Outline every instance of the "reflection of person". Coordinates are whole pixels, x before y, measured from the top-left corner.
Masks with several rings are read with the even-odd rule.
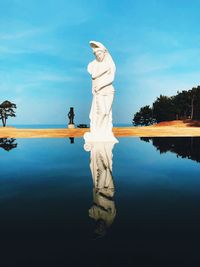
[[[90,151],[90,167],[92,175],[94,188],[93,189],[93,206],[89,210],[89,216],[96,221],[96,227],[94,233],[94,237],[101,237],[105,235],[108,228],[112,224],[114,220],[116,215],[116,211],[115,204],[113,197],[114,197],[114,186],[112,174],[112,151],[114,144],[109,142],[95,142],[97,143],[88,144],[86,143],[84,147],[88,151]]]
[[[90,119],[90,133],[88,133],[83,137],[88,141],[92,140],[95,141],[111,141],[118,142],[116,138],[113,136],[112,129],[112,106],[114,95],[114,88],[112,84],[114,80],[116,67],[112,58],[108,51],[103,44],[95,41],[91,41],[90,44],[93,50],[95,56],[95,60],[89,63],[88,67],[88,71],[92,78],[92,91],[93,97],[92,104],[89,117]]]
[[[74,144],[74,137],[69,137],[70,143],[70,144]]]

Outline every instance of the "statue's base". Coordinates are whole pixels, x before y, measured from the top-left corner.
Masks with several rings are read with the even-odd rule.
[[[115,137],[112,132],[108,134],[98,134],[94,133],[96,134],[90,132],[86,132],[84,135],[84,138],[85,142],[89,143],[92,142],[106,142],[119,143],[119,142]]]
[[[68,124],[68,128],[70,129],[74,129],[75,127],[75,125],[73,124]]]

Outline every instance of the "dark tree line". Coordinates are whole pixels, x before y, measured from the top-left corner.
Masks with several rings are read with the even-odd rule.
[[[6,125],[6,124],[8,117],[16,117],[15,110],[13,109],[16,109],[16,104],[10,102],[10,101],[7,100],[5,101],[4,102],[0,104],[0,118],[2,121],[3,127],[7,126]]]
[[[175,96],[167,97],[169,96],[160,95],[153,103],[152,107],[148,106],[142,107],[139,111],[134,114],[133,123],[135,125],[149,125],[157,122],[165,121],[169,121],[179,119],[185,119],[200,120],[200,86],[187,91],[186,90],[179,92]]]

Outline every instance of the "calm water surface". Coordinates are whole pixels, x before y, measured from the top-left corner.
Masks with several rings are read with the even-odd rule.
[[[93,146],[88,152],[84,150],[84,140],[79,138],[73,140],[67,139],[28,139],[6,140],[0,139],[0,207],[1,221],[0,233],[2,246],[0,261],[0,266],[81,266],[86,264],[91,266],[200,266],[199,246],[200,232],[200,138],[120,138],[119,143],[114,146],[101,145]]]

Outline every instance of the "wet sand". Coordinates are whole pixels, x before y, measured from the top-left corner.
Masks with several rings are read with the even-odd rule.
[[[163,122],[159,124],[151,126],[139,127],[114,127],[113,130],[115,136],[118,137],[149,137],[176,137],[193,136],[200,137],[200,122],[191,121],[183,121]],[[89,128],[61,129],[17,129],[13,127],[0,127],[0,138],[54,138],[77,137],[83,137],[84,133],[89,131]]]

